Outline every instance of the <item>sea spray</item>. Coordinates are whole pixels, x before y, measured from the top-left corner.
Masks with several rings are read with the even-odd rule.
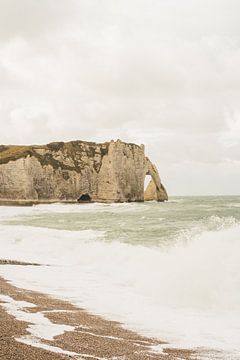
[[[150,236],[156,236],[156,242],[150,246],[147,238],[137,245],[134,234],[132,243],[113,239],[109,241],[108,227],[91,230],[91,217],[89,216],[89,230],[73,230],[55,229],[53,224],[50,228],[33,226],[32,222],[43,221],[43,217],[49,218],[50,212],[61,214],[63,206],[46,207],[42,215],[43,209],[32,209],[36,214],[28,214],[15,221],[25,222],[25,226],[2,224],[0,228],[1,244],[1,257],[11,257],[18,260],[39,262],[53,266],[33,268],[8,266],[1,267],[0,273],[15,284],[32,290],[41,291],[66,299],[95,313],[103,315],[108,318],[121,321],[126,326],[147,335],[151,335],[170,342],[170,347],[193,348],[199,347],[224,351],[222,359],[227,359],[227,354],[231,354],[231,359],[240,355],[239,335],[240,323],[240,264],[239,217],[234,206],[235,212],[225,213],[227,206],[220,212],[216,207],[216,200],[213,206],[198,207],[198,222],[195,215],[190,214],[189,202],[185,207],[185,222],[179,214],[175,233],[169,232],[169,240],[159,242],[155,228]],[[121,221],[126,223],[128,234],[134,231],[135,216],[152,220],[151,208],[158,209],[159,213],[154,219],[156,227],[160,226],[158,219],[165,217],[168,210],[162,207],[156,208],[155,203],[144,206],[98,206],[93,210],[89,207],[88,214],[101,217],[101,212],[115,219],[115,214],[119,215]],[[173,203],[169,205],[178,212],[180,203]],[[83,210],[78,207],[75,211],[82,216]],[[129,229],[129,216],[134,225]]]

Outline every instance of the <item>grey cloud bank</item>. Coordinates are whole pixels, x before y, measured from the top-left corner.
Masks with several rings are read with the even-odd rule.
[[[170,194],[239,194],[240,172],[240,24],[239,19],[240,1],[228,0],[192,1],[188,0],[116,1],[72,1],[0,0],[0,143],[44,143],[57,140],[83,139],[101,141],[116,138],[128,141],[146,144],[146,151],[159,167]]]

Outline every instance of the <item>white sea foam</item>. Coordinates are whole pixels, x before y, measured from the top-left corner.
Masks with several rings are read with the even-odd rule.
[[[42,312],[35,312],[33,313],[26,310],[30,308],[36,307],[36,305],[28,302],[22,301],[18,301],[8,296],[2,295],[0,293],[0,298],[1,306],[5,308],[9,314],[13,315],[16,319],[30,323],[27,329],[34,338],[49,340],[53,340],[55,336],[62,334],[66,331],[73,331],[74,327],[67,325],[55,324],[50,321]]]
[[[175,243],[175,247],[149,247],[104,241],[104,233],[99,231],[72,231],[48,229],[25,226],[14,226],[4,225],[0,226],[1,250],[1,257],[27,261],[32,261],[53,265],[40,267],[0,266],[0,274],[18,286],[33,290],[45,292],[57,297],[62,298],[96,313],[122,322],[129,328],[134,329],[146,335],[151,335],[170,342],[172,347],[187,348],[208,348],[224,351],[222,359],[240,359],[240,244],[238,223],[224,220],[225,226],[218,225],[219,231],[206,231]],[[211,222],[220,222],[219,218],[211,218]]]
[[[107,212],[105,211],[114,212],[140,211],[146,206],[143,202],[139,207],[139,203],[85,203],[87,204],[81,203],[82,204],[76,203],[72,204],[66,203],[55,203],[51,204],[41,204],[30,206],[0,206],[0,220],[6,220],[10,218],[17,218],[26,216],[30,216],[32,217],[49,213],[72,213],[76,213],[95,212],[95,211],[102,212]]]
[[[14,316],[18,320],[28,322],[29,324],[26,330],[27,330],[30,335],[22,336],[16,339],[18,342],[35,347],[47,350],[52,352],[70,356],[76,359],[82,360],[86,357],[91,358],[98,360],[107,360],[104,358],[96,357],[86,353],[82,354],[70,351],[67,351],[55,346],[44,343],[43,340],[53,341],[55,337],[60,335],[68,331],[74,331],[75,327],[67,325],[62,324],[58,324],[52,323],[44,314],[47,312],[30,312],[29,309],[36,307],[36,305],[28,302],[15,300],[9,296],[3,295],[0,294],[0,306],[6,309],[7,313]]]
[[[230,203],[226,205],[226,206],[231,208],[232,207],[240,208],[240,203]]]
[[[4,226],[0,226],[1,252],[0,258],[17,260],[29,262],[39,262],[42,264],[46,264],[67,265],[75,263],[79,261],[78,255],[81,251],[81,246],[85,241],[90,242],[102,237],[104,232],[91,230],[77,231],[60,230],[23,226],[13,226],[8,225]]]
[[[27,309],[36,307],[36,305],[28,302],[22,301],[18,301],[8,296],[0,294],[0,306],[6,309],[9,314],[14,316],[17,320],[24,321],[29,323],[27,330],[31,335],[16,338],[17,341],[23,343],[33,346],[68,355],[77,355],[76,353],[65,351],[60,348],[51,346],[43,343],[42,340],[53,340],[55,336],[61,335],[66,331],[72,331],[75,329],[73,326],[57,324],[52,323],[42,312],[36,312],[32,313]]]

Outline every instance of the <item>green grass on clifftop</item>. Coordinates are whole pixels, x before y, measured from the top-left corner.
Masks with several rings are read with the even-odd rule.
[[[10,161],[15,161],[19,159],[20,158],[24,158],[32,154],[33,150],[33,147],[31,146],[17,146],[13,145],[15,146],[1,146],[0,149],[0,164],[4,164],[9,162]]]

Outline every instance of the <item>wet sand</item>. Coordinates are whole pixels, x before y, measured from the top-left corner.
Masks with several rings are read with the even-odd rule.
[[[159,359],[172,360],[189,359],[193,360],[198,358],[197,354],[186,350],[165,350],[165,355],[153,352],[151,347],[161,344],[158,340],[141,336],[134,332],[125,329],[117,322],[105,320],[99,316],[93,315],[67,302],[51,298],[43,294],[24,290],[11,285],[7,281],[0,277],[0,294],[8,296],[17,301],[25,301],[36,305],[36,307],[27,308],[23,310],[28,313],[41,313],[54,324],[70,325],[74,327],[74,331],[68,331],[60,335],[55,336],[53,340],[40,340],[41,344],[49,346],[48,350],[43,349],[24,344],[15,339],[30,335],[28,329],[29,322],[17,320],[14,316],[8,314],[4,306],[4,301],[0,299],[0,317],[1,321],[0,332],[0,359],[7,360],[50,360],[67,359],[71,358],[76,359],[100,359],[139,360],[148,359],[155,360]],[[76,353],[68,355],[61,354],[50,351],[51,347],[56,347],[60,350]]]

